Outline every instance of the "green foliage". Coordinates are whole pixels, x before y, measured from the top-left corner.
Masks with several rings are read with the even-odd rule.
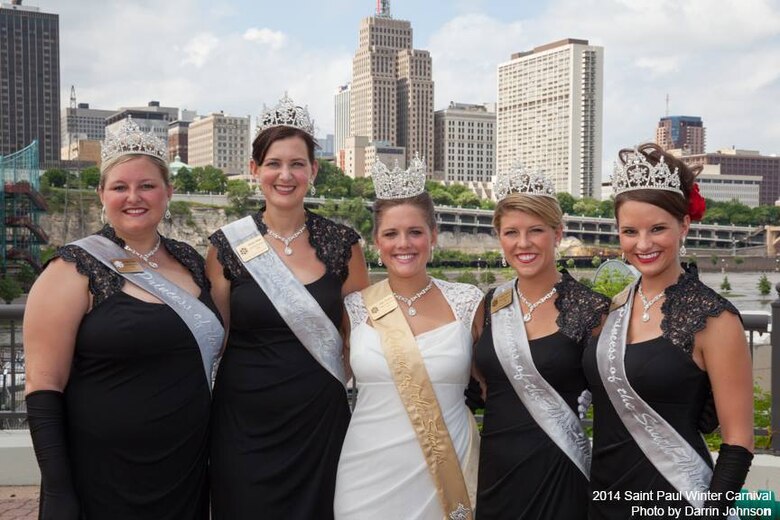
[[[611,298],[619,293],[635,279],[629,274],[623,274],[616,270],[607,269],[602,271],[592,285],[593,290],[606,296]]]
[[[447,191],[443,189],[436,189],[436,190],[429,192],[435,205],[448,206],[455,206],[455,198]]]
[[[486,270],[481,273],[479,279],[480,282],[485,285],[490,285],[496,283],[496,276],[492,271]]]
[[[584,276],[578,280],[581,283],[587,287],[592,288],[593,286],[593,280],[587,277]]]
[[[187,168],[181,168],[174,177],[173,182],[174,190],[178,193],[190,193],[198,191],[198,182],[195,176],[191,170]]]
[[[227,184],[227,190],[228,200],[230,205],[227,212],[234,216],[241,217],[248,215],[251,211],[254,202],[250,198],[253,193],[252,187],[245,180],[229,180]]]
[[[315,212],[325,217],[348,222],[367,242],[370,242],[372,231],[373,223],[370,211],[366,208],[362,199],[358,198],[344,201],[337,204],[334,200],[328,200],[318,209]]]
[[[713,266],[717,266],[718,265],[719,259],[717,255],[713,254],[710,258],[711,262]]]
[[[227,177],[221,169],[209,165],[204,167],[199,167],[193,168],[192,173],[197,182],[197,191],[212,193],[225,193],[227,186]],[[177,175],[177,179],[181,172]]]
[[[731,285],[728,279],[728,276],[724,276],[724,278],[721,284],[720,285],[721,290],[724,291],[731,291],[732,289]]]
[[[67,171],[63,169],[57,168],[53,168],[45,171],[41,178],[41,179],[45,181],[48,186],[61,188],[65,186],[66,183],[72,175]]]
[[[5,274],[0,279],[0,298],[7,304],[11,304],[13,300],[17,298],[23,294],[23,289],[17,280]]]
[[[591,260],[591,263],[594,268],[598,268],[601,265],[602,261],[600,257],[596,255],[594,255]]]
[[[735,266],[736,265],[741,265],[743,262],[744,264],[744,258],[739,256],[735,256],[734,259]]]
[[[496,204],[493,200],[489,199],[482,199],[480,202],[480,208],[485,210],[489,210],[493,211],[495,209],[496,205]]]
[[[192,217],[191,208],[189,203],[184,201],[171,201],[168,208],[173,216],[180,217]]]
[[[754,387],[754,428],[771,430],[771,394],[763,390],[756,384]],[[715,451],[719,450],[722,440],[719,429],[712,433],[704,435],[705,440],[710,451]],[[754,440],[755,449],[770,449],[771,436],[756,436]]]
[[[757,286],[759,290],[760,294],[765,296],[771,293],[772,286],[766,274],[762,273],[761,277],[759,279]]]
[[[428,269],[428,273],[431,277],[446,281],[447,279],[443,269],[439,268]]]
[[[455,202],[459,207],[470,208],[480,208],[480,200],[474,192],[468,191],[464,191],[457,196]]]
[[[574,204],[576,203],[576,199],[570,194],[565,192],[557,192],[556,196],[559,202],[561,209],[564,214],[574,214]]]
[[[572,269],[575,267],[575,263],[574,259],[570,258],[568,259],[567,259],[565,264],[568,269]]]
[[[473,285],[479,284],[477,278],[473,272],[469,270],[465,270],[460,273],[456,279],[457,282],[470,284]]]
[[[361,198],[367,200],[374,200],[376,197],[372,180],[369,178],[364,177],[362,178],[357,178],[352,181],[350,192],[351,197],[356,198]]]
[[[41,248],[41,264],[45,265],[49,261],[55,256],[57,249],[54,247],[49,246]]]
[[[81,187],[85,189],[95,189],[98,187],[100,179],[100,169],[95,166],[91,166],[81,171],[80,176],[81,183]]]
[[[23,263],[18,266],[18,270],[16,274],[16,279],[21,285],[24,289],[29,290],[29,289],[37,278],[37,275],[35,271],[28,263]]]

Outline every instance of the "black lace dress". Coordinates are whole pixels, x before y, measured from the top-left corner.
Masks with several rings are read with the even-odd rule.
[[[165,304],[144,302],[121,291],[126,280],[79,247],[68,245],[58,249],[57,256],[76,265],[78,272],[89,279],[89,290],[93,296],[93,309],[84,316],[78,330],[72,368],[65,391],[69,452],[75,486],[85,519],[138,519],[208,519],[207,458],[210,396],[198,346],[190,331],[174,310]],[[189,270],[201,291],[199,299],[215,312],[202,257],[189,245],[162,237],[162,246]],[[121,246],[125,245],[107,225],[99,233]]]
[[[733,305],[699,280],[694,268],[681,275],[677,283],[667,288],[662,307],[662,336],[646,341],[626,345],[625,360],[626,373],[634,390],[658,413],[712,466],[712,458],[697,428],[697,423],[705,403],[711,396],[711,389],[707,373],[701,370],[692,359],[695,334],[705,328],[707,319],[719,315],[724,311],[739,314]],[[675,488],[659,473],[634,440],[613,408],[599,375],[596,358],[597,341],[593,340],[586,349],[583,364],[593,394],[594,418],[593,457],[591,475],[592,499],[589,506],[589,518],[595,520],[623,520],[631,517],[631,506],[686,507],[687,501],[659,500],[636,500],[635,492],[656,491],[676,492]],[[652,518],[667,518],[662,515],[656,515]]]
[[[487,383],[487,391],[480,457],[476,518],[480,520],[553,519],[569,520],[587,518],[588,482],[574,463],[563,453],[534,420],[516,393],[500,364],[494,348],[490,313],[486,310],[485,327],[476,349],[476,362]],[[559,313],[557,320],[559,330],[553,334],[529,341],[532,358],[542,377],[550,383],[576,413],[578,396],[587,387],[581,364],[582,352],[594,328],[598,327],[609,306],[609,300],[585,287],[565,272],[556,287],[558,294],[555,305]],[[485,309],[489,309],[493,294],[492,290],[486,297]]]
[[[211,467],[212,511],[214,520],[269,519],[300,520],[332,518],[337,464],[350,415],[344,386],[312,357],[285,323],[268,298],[244,268],[220,230],[210,236],[226,278],[231,281],[231,318],[228,343],[216,377],[212,418]],[[352,229],[307,212],[306,221],[310,242],[318,258],[326,267],[326,275],[305,286],[335,325],[340,327],[342,316],[341,287],[347,277],[351,248],[360,238]],[[259,214],[254,218],[260,231],[265,235],[266,229]]]

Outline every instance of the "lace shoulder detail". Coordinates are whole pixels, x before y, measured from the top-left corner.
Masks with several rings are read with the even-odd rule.
[[[611,300],[605,296],[595,292],[574,279],[568,272],[563,270],[561,280],[556,286],[558,296],[555,301],[555,306],[559,313],[556,321],[560,331],[578,344],[584,344],[589,339],[593,330],[599,326],[604,316],[608,314]]]
[[[360,235],[352,229],[310,212],[307,209],[305,222],[309,233],[309,243],[315,250],[316,257],[325,265],[327,271],[337,276],[342,283],[348,278],[348,266],[352,253],[352,246],[360,240]],[[217,251],[217,257],[222,265],[225,278],[232,281],[246,273],[243,264],[235,254],[222,230],[218,230],[208,238]],[[262,235],[267,234],[267,227],[263,221],[261,211],[251,216]]]
[[[704,329],[708,318],[719,316],[722,312],[727,311],[739,316],[739,312],[733,304],[698,279],[696,268],[687,267],[685,272],[680,276],[677,283],[667,288],[665,292],[666,296],[661,308],[663,316],[661,327],[663,336],[690,355],[693,353],[695,334]]]
[[[368,317],[368,313],[360,291],[356,291],[346,296],[344,300],[344,304],[350,320],[350,330],[354,329],[361,324],[366,322]]]
[[[360,241],[360,235],[350,227],[332,221],[323,217],[307,211],[306,216],[306,222],[309,232],[309,242],[315,250],[318,259],[325,265],[327,270],[337,276],[342,283],[346,280],[349,274],[348,266],[352,253],[352,246]]]
[[[484,296],[481,290],[475,286],[469,284],[445,281],[435,278],[432,279],[454,310],[457,319],[461,321],[467,329],[471,329],[475,313]]]
[[[165,237],[161,237],[162,243],[167,251],[192,274],[193,279],[202,290],[210,291],[210,284],[206,276],[205,269],[205,262],[203,258],[193,247],[186,243]]]
[[[83,249],[77,246],[69,244],[58,248],[52,260],[59,258],[70,263],[74,263],[78,273],[87,278],[89,291],[93,296],[93,309],[99,305],[109,297],[121,290],[125,282],[124,278],[106,266]]]
[[[209,240],[216,250],[217,258],[220,263],[223,267],[223,275],[227,281],[232,281],[247,272],[242,263],[233,250],[223,231],[220,229],[210,235]]]

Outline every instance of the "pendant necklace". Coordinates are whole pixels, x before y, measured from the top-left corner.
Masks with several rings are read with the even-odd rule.
[[[293,250],[291,249],[290,244],[296,239],[305,231],[306,227],[305,222],[298,230],[288,237],[284,237],[277,233],[271,229],[266,225],[268,235],[277,240],[281,241],[284,245],[284,251],[285,255],[290,256],[293,254]]]
[[[638,294],[642,303],[643,307],[642,321],[647,323],[650,319],[649,310],[652,305],[653,305],[666,294],[663,291],[648,301],[643,292],[641,284],[638,284]]]
[[[532,303],[526,299],[524,295],[518,290],[518,295],[521,302],[525,304],[528,309],[527,313],[523,314],[523,321],[527,323],[531,321],[533,311],[542,304],[551,298],[557,291],[555,285],[550,291],[543,296],[537,301]]]
[[[417,313],[416,309],[413,307],[414,301],[415,302],[427,293],[433,286],[433,280],[434,279],[430,278],[428,283],[425,287],[409,298],[404,297],[395,292],[393,292],[394,297],[398,300],[404,303],[408,306],[408,315],[414,317]]]
[[[160,266],[149,258],[154,255],[158,250],[161,244],[161,239],[158,233],[157,241],[154,247],[148,252],[143,254],[139,252],[127,245],[123,246],[125,250],[135,255],[146,262],[152,269],[156,269]]]

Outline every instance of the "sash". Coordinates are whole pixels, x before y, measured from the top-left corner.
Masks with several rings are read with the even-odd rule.
[[[250,215],[221,228],[234,251],[252,277],[269,299],[277,311],[294,334],[315,360],[346,388],[346,375],[343,359],[343,343],[340,333],[311,294],[306,289],[278,256],[273,249],[268,246]]]
[[[701,508],[712,477],[712,470],[702,458],[678,432],[646,402],[638,394],[631,386],[626,375],[625,364],[626,341],[637,280],[630,288],[624,305],[610,312],[598,341],[596,355],[599,374],[612,405],[626,428],[645,455],[664,478],[694,507]]]
[[[207,306],[187,291],[182,289],[156,271],[143,269],[137,260],[128,258],[125,250],[109,239],[99,235],[91,235],[71,243],[81,248],[128,281],[162,301],[174,310],[190,330],[198,345],[209,390],[211,391],[214,372],[224,338],[224,330],[217,317]],[[141,268],[132,272],[124,269],[124,262],[137,265]]]
[[[515,279],[498,287],[495,291],[491,304],[492,336],[495,352],[506,375],[516,393],[535,421],[551,439],[577,467],[587,479],[589,479],[591,460],[591,448],[589,439],[584,432],[579,419],[566,402],[538,371],[533,361],[521,310],[515,290]]]
[[[472,518],[471,502],[462,470],[423,360],[414,337],[393,295],[387,279],[362,290],[362,295],[375,329],[379,334],[383,350],[396,386],[414,429],[447,519],[454,520],[467,520]]]

